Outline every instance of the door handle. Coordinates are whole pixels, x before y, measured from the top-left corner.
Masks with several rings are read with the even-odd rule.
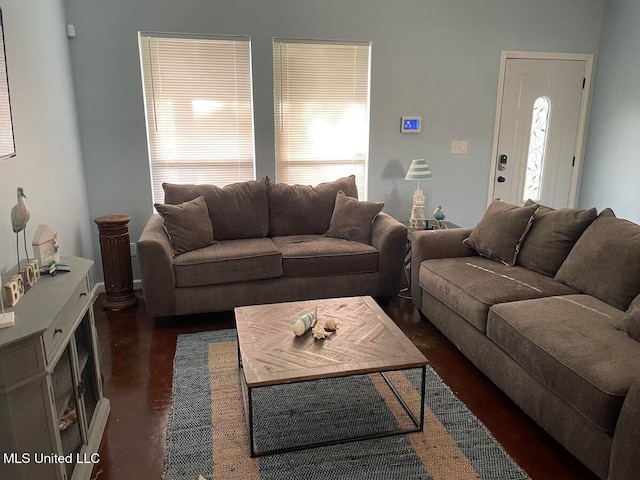
[[[499,157],[498,168],[499,171],[503,171],[506,170],[507,166],[508,157],[504,154],[501,154]]]

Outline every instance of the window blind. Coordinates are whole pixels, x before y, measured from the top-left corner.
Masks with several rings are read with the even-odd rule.
[[[6,65],[4,36],[2,18],[2,13],[0,8],[0,159],[15,155],[15,149],[9,92],[8,78]]]
[[[140,33],[139,38],[153,194],[154,202],[164,202],[162,183],[205,183],[220,186],[255,178],[250,41],[248,37],[230,37]]]
[[[355,175],[360,199],[366,198],[369,128],[370,42],[340,42],[287,39],[273,39],[276,164],[276,181],[292,184],[315,184],[336,179],[351,174]]]

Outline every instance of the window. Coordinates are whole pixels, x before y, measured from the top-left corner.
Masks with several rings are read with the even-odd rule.
[[[163,202],[162,183],[204,183],[222,186],[230,183],[254,179],[254,149],[250,39],[245,37],[233,37],[140,33],[139,37],[153,194],[154,202]]]
[[[366,198],[369,122],[370,42],[337,42],[283,39],[274,39],[273,46],[274,68],[274,103],[275,113],[276,175],[277,181],[292,184],[315,184],[351,174],[355,174],[360,198]]]
[[[534,103],[526,171],[523,201],[530,199],[534,201],[539,201],[541,197],[541,189],[544,163],[546,152],[551,102],[548,97],[539,97]]]

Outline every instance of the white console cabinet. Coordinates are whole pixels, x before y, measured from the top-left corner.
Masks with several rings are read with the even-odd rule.
[[[54,276],[44,275],[11,311],[15,312],[15,326],[0,329],[0,478],[16,480],[72,480],[89,479],[110,410],[109,402],[103,395],[100,370],[100,358],[92,307],[89,274],[93,262],[82,258],[68,257],[71,272],[61,272]]]

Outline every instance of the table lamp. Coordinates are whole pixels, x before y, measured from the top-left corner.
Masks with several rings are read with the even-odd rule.
[[[426,224],[424,196],[419,184],[420,180],[434,178],[425,159],[414,159],[405,177],[405,180],[417,180],[417,189],[413,195],[413,200],[409,228],[425,228]]]

